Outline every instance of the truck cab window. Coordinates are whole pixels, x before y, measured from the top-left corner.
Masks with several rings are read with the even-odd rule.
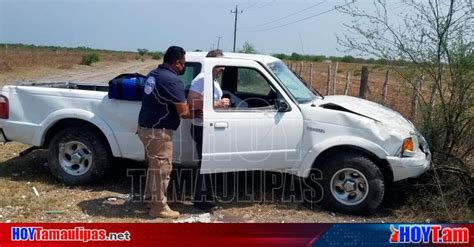
[[[252,108],[256,109],[260,108],[265,109],[274,109],[274,101],[277,95],[275,89],[273,89],[270,83],[264,75],[254,68],[226,66],[221,77],[221,87],[223,91],[223,96],[231,99],[231,108]]]
[[[192,81],[201,71],[202,66],[201,63],[195,62],[186,62],[185,66],[186,68],[185,72],[183,75],[179,76],[180,78],[183,82],[186,92],[188,92],[190,85]]]

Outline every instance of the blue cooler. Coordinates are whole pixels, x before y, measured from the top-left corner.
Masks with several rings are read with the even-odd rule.
[[[108,96],[111,99],[115,99],[133,101],[141,101],[143,96],[144,84],[146,80],[146,76],[138,73],[133,74],[122,74],[109,81],[109,85]]]

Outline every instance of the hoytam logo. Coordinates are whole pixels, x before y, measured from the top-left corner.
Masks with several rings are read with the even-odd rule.
[[[440,225],[398,225],[398,228],[393,225],[390,225],[391,235],[390,239],[390,243],[441,243],[446,244],[469,243],[469,228],[465,227],[444,227]]]

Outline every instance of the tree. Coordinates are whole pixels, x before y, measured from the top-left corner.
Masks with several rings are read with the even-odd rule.
[[[241,53],[255,54],[258,53],[257,51],[252,44],[247,41],[246,41],[243,46],[241,50],[238,51]]]
[[[344,25],[349,29],[346,34],[338,37],[338,43],[349,51],[355,51],[360,54],[374,56],[385,61],[403,61],[410,66],[392,66],[393,70],[408,83],[415,87],[417,79],[424,78],[424,82],[430,86],[428,93],[418,90],[423,115],[420,120],[421,128],[428,140],[434,153],[435,174],[437,177],[437,171],[449,171],[459,173],[463,180],[473,180],[468,176],[474,169],[472,162],[474,146],[472,139],[472,134],[474,130],[474,119],[473,115],[474,97],[473,93],[474,81],[474,61],[473,56],[474,42],[474,11],[471,0],[402,0],[396,3],[383,0],[373,0],[373,13],[352,4],[339,8],[340,12],[353,16],[352,22]]]
[[[140,56],[144,56],[144,55],[148,54],[149,50],[148,52],[148,49],[144,49],[146,48],[142,49],[137,49],[138,52]]]
[[[343,56],[341,60],[342,62],[347,63],[353,63],[355,59],[353,56]]]

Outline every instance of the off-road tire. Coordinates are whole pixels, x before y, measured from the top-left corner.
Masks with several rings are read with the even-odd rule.
[[[87,185],[99,183],[105,175],[111,161],[111,155],[105,142],[95,133],[91,130],[83,127],[70,127],[58,132],[53,138],[49,146],[48,159],[49,167],[54,177],[61,182],[70,185]],[[71,142],[79,142],[85,145],[90,152],[92,162],[87,164],[87,170],[84,174],[76,175],[72,175],[63,168],[60,163],[60,155],[61,149],[65,144]]]
[[[379,206],[383,200],[385,189],[385,182],[384,177],[381,171],[374,161],[370,158],[361,153],[346,151],[327,158],[322,166],[318,166],[322,178],[318,182],[323,191],[322,195],[317,195],[320,199],[322,206],[333,212],[338,212],[346,214],[357,214],[365,215],[373,213]],[[368,183],[365,188],[368,192],[363,192],[366,196],[352,202],[349,200],[345,201],[340,198],[350,198],[343,196],[348,192],[337,190],[334,185],[331,192],[331,181],[354,181],[364,180]],[[335,176],[335,174],[352,173],[352,170],[355,174],[359,173],[363,176],[357,177],[353,180],[347,179],[341,179],[341,176]],[[360,183],[356,182],[357,189]]]

